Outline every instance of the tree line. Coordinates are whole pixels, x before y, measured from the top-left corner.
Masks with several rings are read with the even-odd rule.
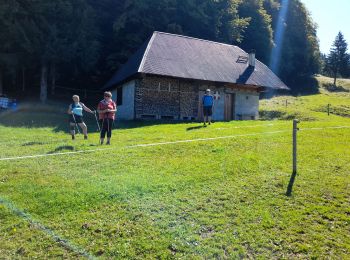
[[[257,58],[268,65],[274,57],[274,50],[280,50],[280,63],[275,71],[289,86],[294,87],[295,79],[309,76],[322,71],[322,61],[316,34],[316,27],[307,10],[300,0],[98,0],[57,0],[53,1],[41,0],[1,0],[0,5],[0,93],[4,89],[10,93],[36,93],[44,103],[48,95],[55,95],[57,85],[93,90],[99,89],[128,58],[155,31],[160,31],[179,34],[236,45],[247,51],[255,48]],[[283,41],[276,41],[276,29],[279,25],[283,32]],[[286,16],[280,17],[282,7],[287,7]]]

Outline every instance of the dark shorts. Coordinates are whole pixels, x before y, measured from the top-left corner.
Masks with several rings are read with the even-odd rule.
[[[71,123],[75,123],[79,124],[80,123],[84,123],[83,118],[82,116],[74,115],[74,119],[72,115],[70,115],[69,118],[69,122]],[[74,120],[75,117],[75,122]]]
[[[212,107],[211,106],[209,107],[204,106],[203,109],[203,115],[206,116],[212,116]]]

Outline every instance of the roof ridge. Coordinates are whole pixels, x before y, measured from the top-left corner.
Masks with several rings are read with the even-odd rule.
[[[155,33],[153,33],[153,34],[149,41],[147,45],[147,47],[143,55],[140,65],[138,69],[138,72],[142,72],[143,67],[146,60],[146,58],[153,42],[155,37]]]
[[[209,40],[202,39],[194,37],[182,35],[169,33],[165,32],[155,31],[154,30],[153,35],[156,34],[163,34],[167,35],[176,36],[180,38],[185,38],[201,41],[217,44],[228,46],[232,47],[239,48],[238,46],[230,44],[218,42],[213,41]]]

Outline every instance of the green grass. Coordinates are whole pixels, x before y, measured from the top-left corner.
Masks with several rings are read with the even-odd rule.
[[[347,259],[350,254],[350,171],[348,166],[350,159],[350,128],[306,129],[339,126],[350,126],[350,117],[333,114],[329,116],[320,108],[330,103],[335,107],[350,106],[350,93],[331,93],[321,89],[321,94],[301,97],[280,97],[261,101],[261,113],[266,116],[266,120],[242,122],[216,123],[206,128],[200,128],[194,123],[163,124],[141,123],[120,124],[112,139],[112,150],[81,154],[66,155],[9,161],[0,161],[0,200],[6,200],[70,243],[94,256],[104,258],[133,258],[137,259],[172,258],[200,259],[207,258],[296,258],[330,258]],[[84,141],[80,135],[74,143],[66,132],[66,116],[55,110],[31,107],[13,114],[0,114],[1,158],[9,157],[96,149],[98,140],[93,118],[89,122],[90,135],[88,141]],[[76,252],[56,242],[51,236],[10,209],[4,201],[0,205],[0,258],[75,258],[79,256]],[[285,195],[291,173],[291,120],[267,120],[273,113],[285,119],[301,118],[300,128],[305,130],[298,133],[299,164],[298,171],[291,198]],[[128,148],[130,145],[236,135],[232,138],[145,147]],[[283,102],[286,98],[290,102],[286,109]],[[256,134],[248,136],[237,135]]]

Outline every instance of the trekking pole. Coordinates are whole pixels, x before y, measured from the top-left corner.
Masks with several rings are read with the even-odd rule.
[[[81,134],[78,126],[73,112],[72,111],[72,116],[75,123],[76,128],[77,128],[79,134]]]
[[[108,111],[105,116],[106,118],[107,116],[107,134],[110,130],[110,127],[108,115]]]
[[[100,132],[101,132],[100,126],[97,118],[96,111],[94,111],[94,114],[97,125],[99,133]]]

